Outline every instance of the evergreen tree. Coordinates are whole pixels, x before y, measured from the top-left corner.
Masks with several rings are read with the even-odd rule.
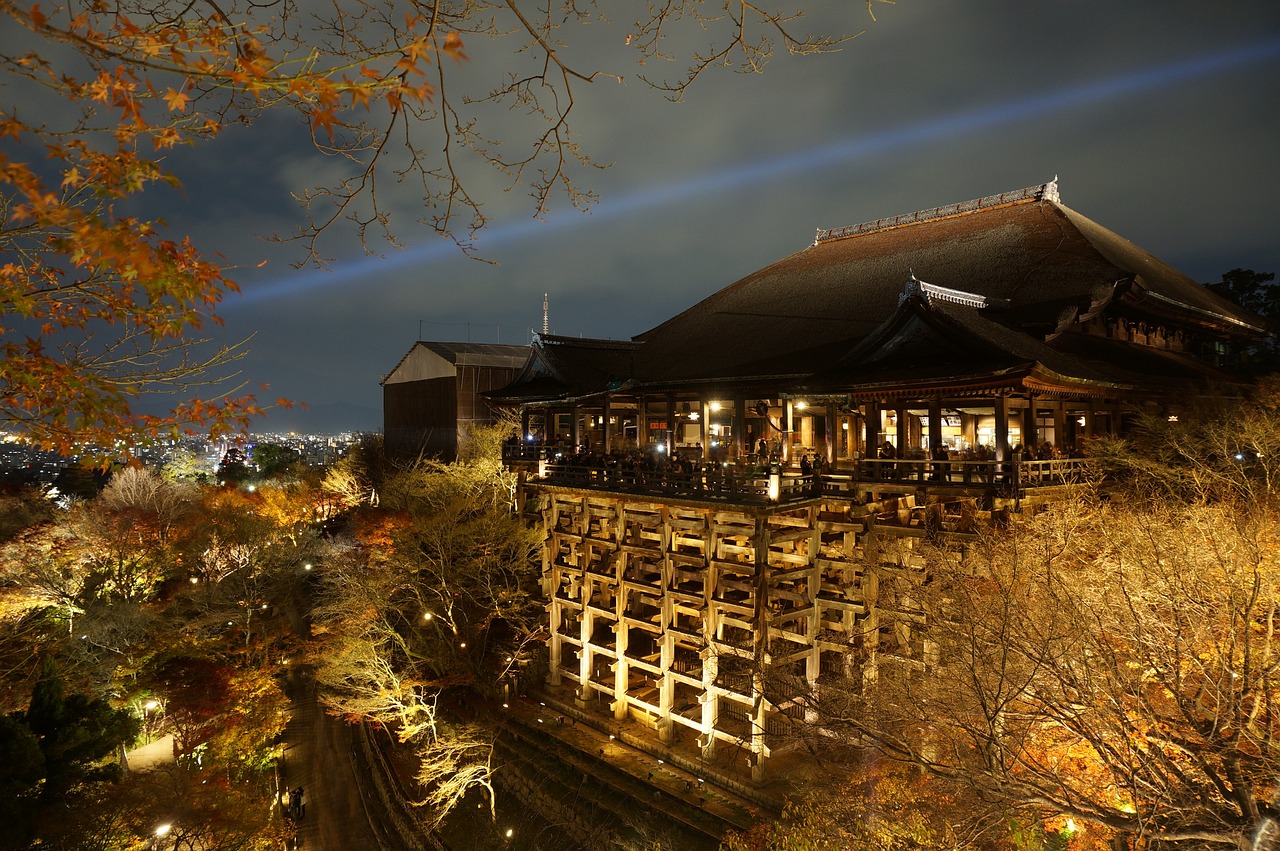
[[[112,708],[106,699],[78,694],[64,695],[64,682],[53,663],[46,661],[33,691],[29,707],[22,719],[29,730],[37,737],[44,762],[44,781],[40,796],[43,802],[58,801],[79,782],[110,779],[118,773],[118,766],[103,766],[98,764],[138,734],[139,722],[125,711]]]

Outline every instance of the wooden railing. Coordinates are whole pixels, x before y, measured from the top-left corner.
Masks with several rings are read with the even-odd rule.
[[[620,466],[589,466],[570,463],[547,463],[540,481],[546,484],[576,488],[608,490],[668,497],[722,500],[729,502],[766,504],[772,501],[785,502],[814,496],[818,491],[818,481],[813,475],[777,474],[776,494],[770,494],[770,475],[761,471],[740,471],[735,468],[709,465],[703,470],[692,472],[639,469]]]
[[[710,464],[691,472],[607,463],[585,463],[548,460],[547,447],[516,446],[520,461],[539,461],[539,477],[533,481],[550,485],[678,498],[706,499],[738,503],[757,504],[803,500],[814,496],[851,494],[868,483],[913,484],[925,487],[985,488],[1013,494],[1029,489],[1082,481],[1085,460],[1075,458],[1040,461],[989,461],[906,459],[861,459],[851,469],[819,474],[776,471],[771,476],[768,468]]]

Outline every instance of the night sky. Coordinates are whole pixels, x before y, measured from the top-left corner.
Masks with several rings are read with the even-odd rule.
[[[226,132],[215,143],[171,162],[186,187],[181,195],[157,200],[170,224],[226,258],[244,291],[222,306],[228,337],[256,336],[244,375],[323,413],[333,405],[355,406],[348,424],[361,428],[380,423],[381,381],[416,340],[523,343],[541,326],[543,293],[548,293],[553,333],[625,339],[644,331],[759,267],[806,247],[816,231],[972,199],[1058,178],[1063,202],[1203,282],[1235,267],[1280,273],[1280,212],[1280,2],[1262,0],[1217,4],[1176,0],[908,0],[875,6],[875,22],[855,0],[821,0],[804,30],[866,30],[836,54],[818,57],[776,56],[760,76],[714,71],[696,83],[684,102],[673,105],[634,76],[676,76],[685,63],[639,65],[626,40],[625,4],[615,4],[619,23],[567,28],[568,53],[629,78],[580,87],[574,117],[578,143],[611,168],[579,176],[601,199],[584,215],[559,200],[543,221],[534,221],[527,189],[481,173],[477,178],[492,224],[479,238],[479,261],[413,223],[422,215],[419,192],[392,184],[382,190],[404,250],[374,244],[379,254],[365,257],[349,233],[334,232],[326,246],[337,259],[327,271],[291,268],[297,250],[256,238],[300,220],[288,195],[335,166],[308,151],[306,132],[280,119]],[[482,88],[508,67],[511,44],[470,39],[462,77]],[[490,131],[521,145],[516,116],[497,115]]]

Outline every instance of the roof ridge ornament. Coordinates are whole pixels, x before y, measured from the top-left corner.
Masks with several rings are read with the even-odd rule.
[[[1036,200],[1061,203],[1058,187],[1058,179],[1056,175],[1053,180],[1047,183],[977,199],[843,227],[817,230],[814,245],[841,238],[936,219],[1016,202]]]
[[[919,280],[912,271],[909,278],[905,283],[903,292],[899,299],[899,305],[913,296],[919,296],[931,305],[935,302],[942,302],[977,308],[1001,308],[1008,305],[1008,299],[993,298],[978,294],[935,285]]]

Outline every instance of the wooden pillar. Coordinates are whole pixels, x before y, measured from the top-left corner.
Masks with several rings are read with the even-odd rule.
[[[895,414],[896,424],[895,431],[895,435],[897,443],[897,454],[899,458],[905,457],[908,448],[910,437],[910,432],[907,426],[907,418],[908,414],[904,402],[899,401]]]
[[[607,455],[612,449],[612,429],[610,424],[611,414],[611,397],[607,394],[605,394],[602,401],[601,410],[601,419],[603,450]]]
[[[932,458],[934,449],[942,445],[942,418],[940,398],[935,397],[929,401],[928,409],[929,453]]]
[[[581,435],[579,419],[580,415],[578,406],[575,404],[571,409],[570,440],[572,447],[572,451],[578,452],[581,444]]]
[[[579,687],[577,697],[580,702],[589,701],[594,695],[594,687],[591,682],[593,671],[593,645],[591,641],[595,616],[588,605],[590,597],[591,582],[587,571],[583,568],[579,589],[580,595],[579,666]]]
[[[649,431],[648,427],[649,419],[647,409],[647,403],[645,397],[641,396],[636,398],[637,412],[637,447],[642,453],[646,450],[649,444]]]
[[[781,462],[785,464],[789,463],[790,459],[793,423],[794,419],[793,400],[789,399],[785,399],[783,405],[782,441],[781,452]]]
[[[828,467],[833,467],[837,459],[836,442],[842,437],[837,421],[836,403],[832,400],[827,400],[825,409],[826,413],[826,445],[825,456]]]
[[[746,398],[738,394],[734,399],[732,432],[733,430],[733,457],[737,459],[744,458],[750,451],[746,444]]]
[[[616,633],[615,644],[616,654],[613,666],[614,679],[613,700],[611,706],[615,720],[625,720],[628,713],[626,695],[629,684],[629,663],[627,653],[629,645],[629,628],[625,621],[622,604],[623,592],[621,585],[615,598],[619,603],[617,610],[620,614],[615,625]]]
[[[1059,450],[1065,449],[1067,442],[1067,430],[1065,404],[1061,399],[1054,401],[1053,409],[1054,445]]]
[[[718,659],[708,642],[708,647],[702,651],[701,712],[701,753],[704,758],[709,758],[715,755],[717,741],[715,731],[718,720],[718,696],[716,690],[715,681],[718,675]]]
[[[770,624],[769,593],[769,534],[766,517],[757,517],[755,521],[754,542],[753,610],[752,626],[754,639],[751,694],[752,704],[749,720],[751,726],[749,746],[752,780],[759,782],[763,780],[768,749],[765,740],[765,731],[767,704],[764,693],[764,668],[769,649],[768,637]]]
[[[703,452],[702,461],[705,462],[709,456],[710,452],[710,425],[711,413],[709,400],[704,397],[700,397],[698,401],[699,425],[699,442],[701,443]]]
[[[676,419],[677,414],[676,407],[676,403],[674,395],[668,395],[666,398],[667,403],[666,426],[666,435],[667,451],[668,457],[674,455],[675,450],[676,428],[677,430]]]
[[[1039,445],[1039,440],[1037,423],[1036,400],[1034,394],[1028,394],[1028,406],[1024,413],[1022,443],[1025,449],[1030,449]]]
[[[865,435],[864,456],[869,459],[877,457],[880,443],[879,436],[882,414],[878,401],[868,401],[865,405]]]
[[[549,526],[544,518],[542,551],[543,571],[543,591],[549,599],[548,612],[548,622],[549,638],[548,643],[549,663],[547,683],[552,686],[559,686],[561,682],[561,674],[563,639],[560,630],[563,623],[564,607],[558,593],[562,578],[560,569],[552,560],[551,549],[554,544],[554,537],[549,534]]]
[[[994,399],[994,456],[996,461],[1002,463],[1009,460],[1010,452],[1008,441],[1008,421],[1009,413],[1007,396],[1000,392]]]

